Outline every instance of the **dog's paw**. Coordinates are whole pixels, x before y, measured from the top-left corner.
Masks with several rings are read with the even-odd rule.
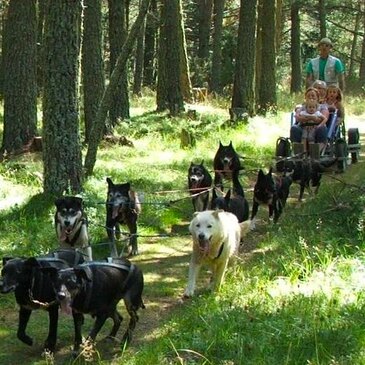
[[[32,338],[24,334],[25,335],[18,335],[19,340],[28,345],[31,346],[33,345],[33,341]]]

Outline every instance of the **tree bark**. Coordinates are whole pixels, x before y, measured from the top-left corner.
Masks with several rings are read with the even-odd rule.
[[[257,0],[241,0],[240,17],[238,35],[237,50],[234,79],[232,103],[231,104],[232,108],[241,108],[251,116],[254,114],[254,109],[255,99],[254,95],[255,55],[255,42],[256,20],[256,10]]]
[[[45,59],[43,111],[43,152],[44,174],[44,192],[58,196],[64,193],[79,193],[82,189],[82,162],[80,138],[79,131],[78,86],[81,20],[81,1],[69,0],[51,0],[45,23],[44,41],[45,45]]]
[[[109,35],[110,57],[110,76],[112,73],[126,38],[127,32],[126,24],[127,2],[126,0],[108,0],[109,6]],[[109,114],[109,123],[107,123],[107,132],[110,133],[117,124],[119,119],[127,119],[131,116],[129,110],[130,106],[129,103],[128,86],[127,69],[124,69],[120,77],[119,83],[115,92],[113,103],[110,105]]]
[[[111,76],[110,81],[105,90],[98,110],[95,122],[93,126],[90,140],[85,160],[84,168],[86,176],[90,176],[92,175],[96,160],[98,146],[102,136],[106,117],[116,92],[119,81],[122,74],[125,70],[127,61],[132,51],[145,18],[149,6],[150,0],[143,0],[140,7],[138,15],[133,25],[123,46]]]
[[[261,76],[259,90],[258,112],[264,116],[268,111],[276,113],[277,109],[276,84],[276,55],[275,46],[276,42],[275,23],[276,25],[275,16],[276,13],[275,8],[275,0],[265,0],[263,3],[262,14],[264,21],[262,25],[262,38],[261,61]]]
[[[9,4],[7,16],[4,29],[3,45],[3,76],[4,114],[4,126],[1,155],[16,152],[21,152],[24,147],[30,143],[36,134],[37,124],[37,85],[36,70],[37,66],[36,37],[36,0],[25,1],[19,0],[11,0]]]
[[[221,80],[222,64],[222,42],[223,20],[223,16],[225,4],[225,0],[214,0],[213,23],[214,24],[213,29],[212,52],[211,79],[210,77],[210,91],[218,94],[222,94],[222,84]]]
[[[84,107],[85,139],[85,143],[89,142],[92,126],[95,120],[100,101],[104,92],[105,82],[103,56],[102,33],[101,0],[84,0],[84,30],[82,48],[82,77],[83,85]]]
[[[302,84],[301,65],[300,30],[299,4],[298,1],[292,1],[290,12],[291,16],[291,51],[290,55],[291,65],[291,80],[290,89],[291,93],[296,93],[301,91]]]

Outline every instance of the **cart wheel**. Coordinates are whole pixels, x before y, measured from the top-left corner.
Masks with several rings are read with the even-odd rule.
[[[338,157],[337,165],[339,172],[344,172],[346,168],[347,164],[347,154],[348,156],[347,148],[347,144],[345,140],[341,138],[339,138],[335,143],[335,155],[337,159]]]
[[[350,145],[354,144],[358,144],[359,142],[360,137],[358,128],[350,128],[348,131],[348,144]],[[352,163],[356,163],[358,160],[358,150],[354,151],[356,152],[351,152],[351,155]]]

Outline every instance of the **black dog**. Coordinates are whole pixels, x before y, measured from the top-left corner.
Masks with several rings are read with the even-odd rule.
[[[207,209],[209,201],[209,189],[212,183],[212,178],[210,174],[204,165],[204,160],[199,164],[194,164],[192,161],[188,170],[188,188],[192,196],[192,200],[194,211],[203,211]]]
[[[239,173],[243,168],[240,162],[240,158],[233,146],[231,141],[229,145],[225,146],[219,141],[219,147],[214,158],[213,164],[215,172],[214,185],[219,188],[223,191],[223,179],[227,179],[232,181],[234,187],[239,190],[233,192],[237,195],[244,196],[243,190],[239,182]]]
[[[107,178],[108,187],[106,207],[106,227],[108,236],[111,243],[111,257],[118,257],[115,241],[115,236],[118,240],[120,237],[120,231],[119,224],[126,224],[129,230],[130,235],[129,244],[131,247],[130,255],[138,255],[137,238],[137,220],[141,211],[141,207],[137,193],[132,190],[129,182],[121,184],[114,184],[110,178]]]
[[[217,210],[221,209],[222,210],[233,213],[237,218],[240,223],[249,219],[249,205],[247,200],[244,196],[238,195],[231,196],[231,190],[228,190],[224,196],[217,196],[215,189],[213,189],[212,208],[213,210]]]
[[[54,352],[57,338],[58,316],[58,311],[59,307],[52,283],[49,277],[39,269],[43,268],[66,269],[72,266],[68,263],[75,264],[79,264],[84,262],[83,256],[75,250],[60,250],[45,257],[31,258],[3,258],[2,278],[0,288],[0,292],[4,294],[9,293],[14,291],[16,300],[19,306],[19,320],[17,333],[17,337],[26,344],[31,346],[33,343],[33,339],[26,334],[27,325],[33,310],[40,309],[45,309],[49,314],[49,329],[48,336],[44,344],[44,349],[49,351]]]
[[[123,343],[129,342],[132,337],[132,333],[138,320],[137,312],[139,308],[144,308],[142,297],[143,288],[144,284],[143,275],[139,268],[126,259],[120,258],[112,259],[112,262],[88,262],[82,265],[77,266],[72,269],[60,270],[54,268],[46,269],[53,284],[62,308],[71,308],[73,312],[80,315],[76,318],[75,329],[75,334],[74,351],[78,352],[82,339],[81,329],[83,322],[83,314],[89,314],[96,318],[93,327],[90,332],[88,338],[93,341],[108,318],[113,319],[113,327],[108,337],[114,338],[118,331],[123,318],[117,310],[117,304],[123,298],[127,310],[130,317],[128,328],[123,336]]]
[[[233,213],[237,218],[240,223],[249,219],[249,205],[247,199],[239,195],[231,196],[231,190],[228,190],[224,196],[218,197],[214,189],[213,193],[212,206],[212,210],[222,210]]]
[[[254,190],[253,204],[251,216],[251,229],[255,229],[255,221],[254,219],[257,213],[260,204],[267,205],[269,210],[269,219],[274,221],[275,224],[280,216],[286,203],[292,181],[290,176],[284,176],[276,180],[272,175],[272,167],[266,175],[260,168]]]
[[[291,156],[291,143],[289,138],[284,137],[280,137],[277,139],[276,146],[276,153],[275,155],[277,159],[276,168],[276,172],[284,172],[285,170],[285,160],[289,157]]]
[[[305,189],[311,192],[311,185],[315,190],[315,194],[317,194],[320,186],[321,182],[322,175],[326,168],[331,167],[337,160],[329,161],[328,163],[324,163],[317,161],[312,160],[307,157],[302,158],[302,159],[294,161],[285,161],[285,175],[291,175],[292,181],[300,185],[300,190],[299,194],[298,201],[302,201]]]
[[[71,196],[66,196],[60,198],[55,201],[56,210],[54,219],[56,232],[59,241],[60,247],[68,249],[71,248],[77,248],[82,250],[89,260],[92,260],[92,251],[88,241],[88,225],[86,216],[83,209],[83,202],[82,198]]]

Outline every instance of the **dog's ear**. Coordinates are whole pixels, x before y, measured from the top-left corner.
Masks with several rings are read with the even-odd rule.
[[[213,211],[212,215],[215,219],[219,219],[219,213],[224,211],[220,209],[221,210],[217,210]]]
[[[2,263],[4,267],[5,265],[8,261],[12,259],[12,257],[8,256],[2,258]]]
[[[24,263],[24,265],[32,268],[35,267],[40,267],[40,265],[36,258],[35,257],[31,257],[27,259]]]
[[[230,141],[229,146],[230,147],[234,147],[232,145],[232,141]]]
[[[58,209],[59,209],[61,205],[64,200],[64,198],[62,197],[57,199],[56,199],[54,203],[57,208]]]
[[[90,268],[91,267],[85,266],[83,267],[77,266],[74,269],[75,275],[76,273],[77,278],[87,280],[85,281],[91,282],[92,280],[92,272]]]
[[[196,211],[193,213],[193,217],[195,217],[201,212]]]
[[[193,161],[191,161],[190,166],[191,168],[194,164]]]
[[[203,159],[200,164],[202,167],[204,164],[204,159]]]
[[[269,177],[270,176],[272,175],[272,171],[273,169],[271,166],[270,169],[268,173]]]
[[[125,186],[128,191],[131,189],[131,185],[128,181],[126,184],[125,182]]]
[[[106,181],[108,185],[109,186],[113,186],[114,185],[112,181],[108,176],[106,179]]]
[[[231,190],[229,189],[226,194],[225,197],[226,202],[228,202],[230,200],[231,196]]]
[[[260,178],[264,176],[264,173],[262,169],[260,169],[258,173],[258,177]]]

